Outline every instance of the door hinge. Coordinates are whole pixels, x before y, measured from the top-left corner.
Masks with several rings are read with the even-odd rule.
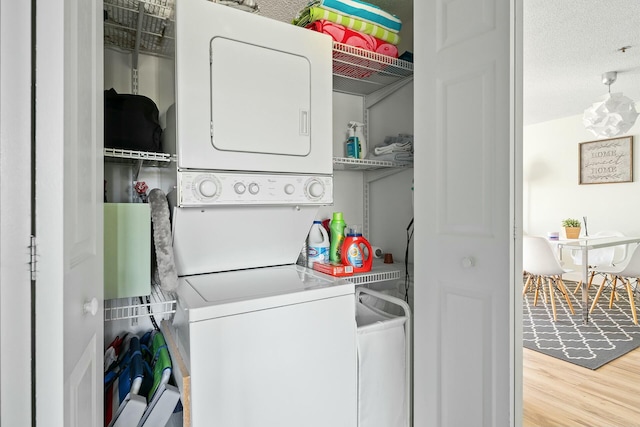
[[[213,140],[214,132],[214,125],[212,120],[210,123],[210,136]]]
[[[30,237],[30,243],[29,247],[30,251],[30,257],[29,261],[31,278],[32,282],[36,280],[37,263],[37,251],[36,238],[33,234]]]

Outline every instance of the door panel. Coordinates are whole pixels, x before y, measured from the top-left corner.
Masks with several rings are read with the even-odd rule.
[[[437,0],[433,3],[436,8],[438,21],[437,30],[437,37],[438,49],[442,49],[453,45],[459,42],[468,41],[477,37],[482,34],[496,29],[496,17],[495,12],[496,4],[496,0],[473,0],[453,1]]]
[[[36,348],[36,418],[38,426],[102,426],[102,390],[103,300],[102,137],[103,131],[102,2],[73,0],[38,1],[36,5],[36,198],[35,204],[38,257],[35,320]],[[97,303],[92,309],[84,304],[93,300]]]
[[[310,97],[311,77],[310,62],[304,57],[270,48],[214,36],[211,42],[211,74],[212,142],[215,149],[229,151],[305,156],[311,152],[309,124],[311,109]],[[277,138],[266,139],[265,135],[277,135]]]
[[[461,288],[453,283],[442,283],[440,302],[442,309],[440,322],[442,329],[442,338],[439,342],[440,349],[439,356],[442,362],[441,371],[442,375],[441,382],[442,401],[440,404],[443,426],[494,425],[490,423],[481,423],[486,413],[485,406],[489,401],[488,397],[492,387],[492,360],[493,354],[492,341],[486,339],[486,329],[490,329],[493,318],[491,306],[491,296],[484,293]],[[460,317],[461,312],[465,312],[465,318],[475,319],[471,323],[463,321]],[[460,356],[473,358],[473,362],[461,363]],[[460,403],[464,401],[464,411],[460,410]]]
[[[415,150],[415,252],[422,262],[415,264],[415,363],[414,416],[416,426],[506,426],[514,423],[513,371],[515,341],[513,337],[514,259],[513,169],[516,144],[514,118],[515,80],[513,33],[518,0],[468,0],[456,1],[437,0],[414,3],[414,21],[425,23],[415,29],[415,92],[414,96],[416,145]]]
[[[442,137],[437,140],[441,168],[439,179],[445,184],[439,190],[437,205],[441,208],[438,216],[440,232],[459,234],[470,233],[476,235],[490,236],[494,234],[492,229],[496,222],[492,220],[496,213],[497,207],[493,202],[494,192],[500,189],[493,186],[493,179],[497,157],[493,154],[496,149],[492,131],[486,123],[494,123],[494,109],[492,102],[495,91],[495,68],[490,65],[483,69],[470,71],[464,74],[456,73],[440,81],[437,88],[438,118],[438,127],[442,132]],[[462,112],[465,125],[459,126]],[[475,112],[467,115],[462,111]],[[466,179],[459,179],[463,173]]]
[[[102,402],[95,399],[96,390],[102,387],[102,379],[95,375],[100,373],[95,364],[98,359],[98,355],[101,351],[102,345],[97,343],[94,336],[91,340],[70,375],[68,384],[65,388],[69,390],[69,412],[72,418],[68,425],[70,427],[94,426],[99,425],[96,421],[100,419],[101,407]]]

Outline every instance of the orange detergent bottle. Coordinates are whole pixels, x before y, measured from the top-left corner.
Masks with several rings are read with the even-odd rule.
[[[373,258],[373,251],[369,243],[362,235],[359,225],[351,225],[342,245],[341,256],[342,265],[348,265],[353,266],[354,273],[367,272],[371,270]]]

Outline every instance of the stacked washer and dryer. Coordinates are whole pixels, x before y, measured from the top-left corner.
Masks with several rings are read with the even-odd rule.
[[[192,426],[356,427],[357,423],[357,370],[354,284],[334,279],[295,264],[319,206],[333,203],[332,148],[332,42],[328,36],[203,0],[176,1],[176,103],[167,116],[166,137],[175,142],[177,189],[171,196],[174,257],[179,277],[173,332],[191,374],[190,415]]]

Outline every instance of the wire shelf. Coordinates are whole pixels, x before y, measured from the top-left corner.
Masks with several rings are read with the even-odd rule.
[[[413,75],[413,63],[341,43],[333,42],[333,85],[335,91],[368,95],[384,87]]]
[[[396,268],[394,264],[378,264],[376,263],[370,272],[355,274],[351,276],[344,277],[344,279],[356,285],[361,285],[384,281],[391,280],[395,280],[401,278],[401,271]]]
[[[132,51],[136,50],[136,42],[138,39],[140,52],[152,55],[171,58],[174,56],[175,44],[175,13],[174,0],[104,0],[104,38],[105,46],[119,48]]]
[[[373,170],[385,168],[408,168],[413,166],[413,162],[401,162],[385,161],[365,159],[345,158],[334,157],[333,159],[334,169],[339,170]]]
[[[150,315],[159,316],[167,314],[175,313],[176,309],[176,300],[162,291],[158,286],[152,286],[150,297],[150,303],[143,303],[133,304],[131,298],[123,298],[108,300],[104,300],[104,321],[111,321],[123,319],[129,319],[143,317]]]
[[[166,153],[148,152],[120,149],[108,148],[104,148],[104,154],[105,160],[114,162],[129,163],[135,162],[141,160],[147,162],[149,166],[168,166],[171,161],[176,162],[176,156]]]

